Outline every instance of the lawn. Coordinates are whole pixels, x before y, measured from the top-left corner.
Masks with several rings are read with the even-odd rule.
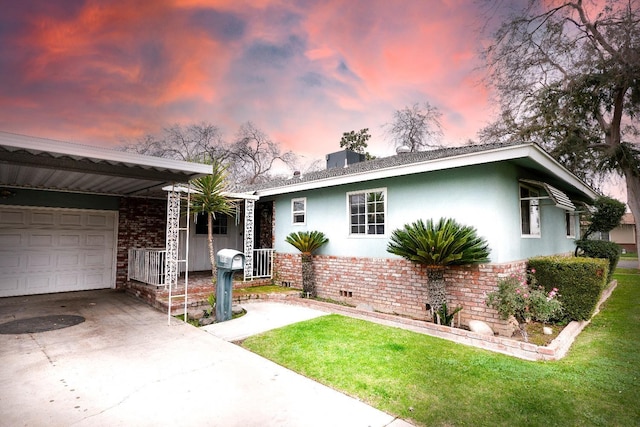
[[[246,348],[304,375],[362,400],[386,412],[422,426],[490,425],[495,426],[623,426],[640,425],[640,408],[638,404],[640,369],[640,277],[637,270],[621,270],[615,276],[618,286],[599,314],[578,338],[566,358],[555,362],[529,362],[432,337],[337,315],[329,315],[265,333],[245,340],[243,344]]]

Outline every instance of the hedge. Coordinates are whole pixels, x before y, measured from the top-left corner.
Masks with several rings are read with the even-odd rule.
[[[617,266],[621,253],[621,247],[617,244],[613,242],[607,241],[583,239],[584,240],[576,240],[577,251],[582,251],[585,257],[596,258],[603,258],[609,260],[609,271],[607,281],[610,281]]]
[[[528,263],[529,268],[539,284],[549,291],[558,287],[559,299],[563,305],[563,318],[568,321],[577,320],[587,320],[591,318],[601,294],[607,283],[609,261],[603,259],[580,257],[556,257],[538,257],[530,259]]]

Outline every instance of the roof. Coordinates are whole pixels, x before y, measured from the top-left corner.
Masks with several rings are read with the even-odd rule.
[[[533,143],[493,143],[495,144],[472,145],[457,147],[448,147],[429,151],[402,153],[388,157],[375,159],[353,164],[343,168],[333,168],[285,179],[280,179],[250,186],[237,190],[256,194],[262,197],[339,185],[414,174],[503,161],[511,161],[524,167],[542,172],[555,187],[568,188],[588,199],[595,199],[598,195],[593,189],[561,165],[539,146]]]
[[[184,182],[211,173],[211,166],[183,161],[148,156],[102,148],[22,135],[0,131],[0,186],[14,188],[23,188],[122,196],[153,197],[166,197],[163,187],[175,183]]]
[[[622,216],[621,223],[621,225],[634,225],[635,223],[634,217],[632,213],[628,212]]]

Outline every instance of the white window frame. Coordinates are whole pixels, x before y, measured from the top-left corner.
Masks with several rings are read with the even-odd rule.
[[[348,231],[348,237],[367,238],[383,238],[388,236],[388,217],[387,194],[387,187],[382,188],[378,188],[354,191],[346,193],[346,207]],[[367,209],[367,202],[365,202],[365,210],[364,214],[358,214],[360,215],[364,215],[364,233],[352,232],[352,218],[350,198],[354,195],[364,194],[366,201],[367,195],[373,193],[382,193],[383,201],[382,199],[383,207],[382,215],[384,219],[381,225],[383,226],[385,232],[378,234],[368,232],[370,226],[376,227],[376,223],[370,224],[368,221],[369,215],[376,215],[376,213],[370,213]]]
[[[307,213],[307,200],[306,196],[301,198],[296,198],[291,200],[291,217],[292,225],[306,225]],[[303,210],[296,210],[295,207],[296,203],[300,203],[301,201],[303,205]],[[297,222],[295,217],[302,215],[303,222]]]
[[[566,237],[572,239],[576,238],[576,219],[577,215],[574,213],[569,211],[565,211]]]
[[[541,199],[540,190],[532,187],[520,184],[519,187],[519,199],[520,215],[519,219],[520,225],[521,237],[530,238],[541,238],[541,212],[539,200]],[[529,223],[529,233],[525,233],[523,229],[523,202],[527,202],[529,213],[528,211]],[[529,197],[522,197],[522,189],[526,189],[533,196]]]

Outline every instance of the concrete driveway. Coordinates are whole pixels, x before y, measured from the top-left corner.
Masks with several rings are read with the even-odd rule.
[[[49,315],[83,316],[85,321],[74,326],[45,332],[0,334],[0,425],[5,426],[261,426],[409,426],[405,422],[297,374],[204,331],[176,321],[167,326],[167,316],[118,291],[108,290],[0,299],[0,325],[16,320]]]

